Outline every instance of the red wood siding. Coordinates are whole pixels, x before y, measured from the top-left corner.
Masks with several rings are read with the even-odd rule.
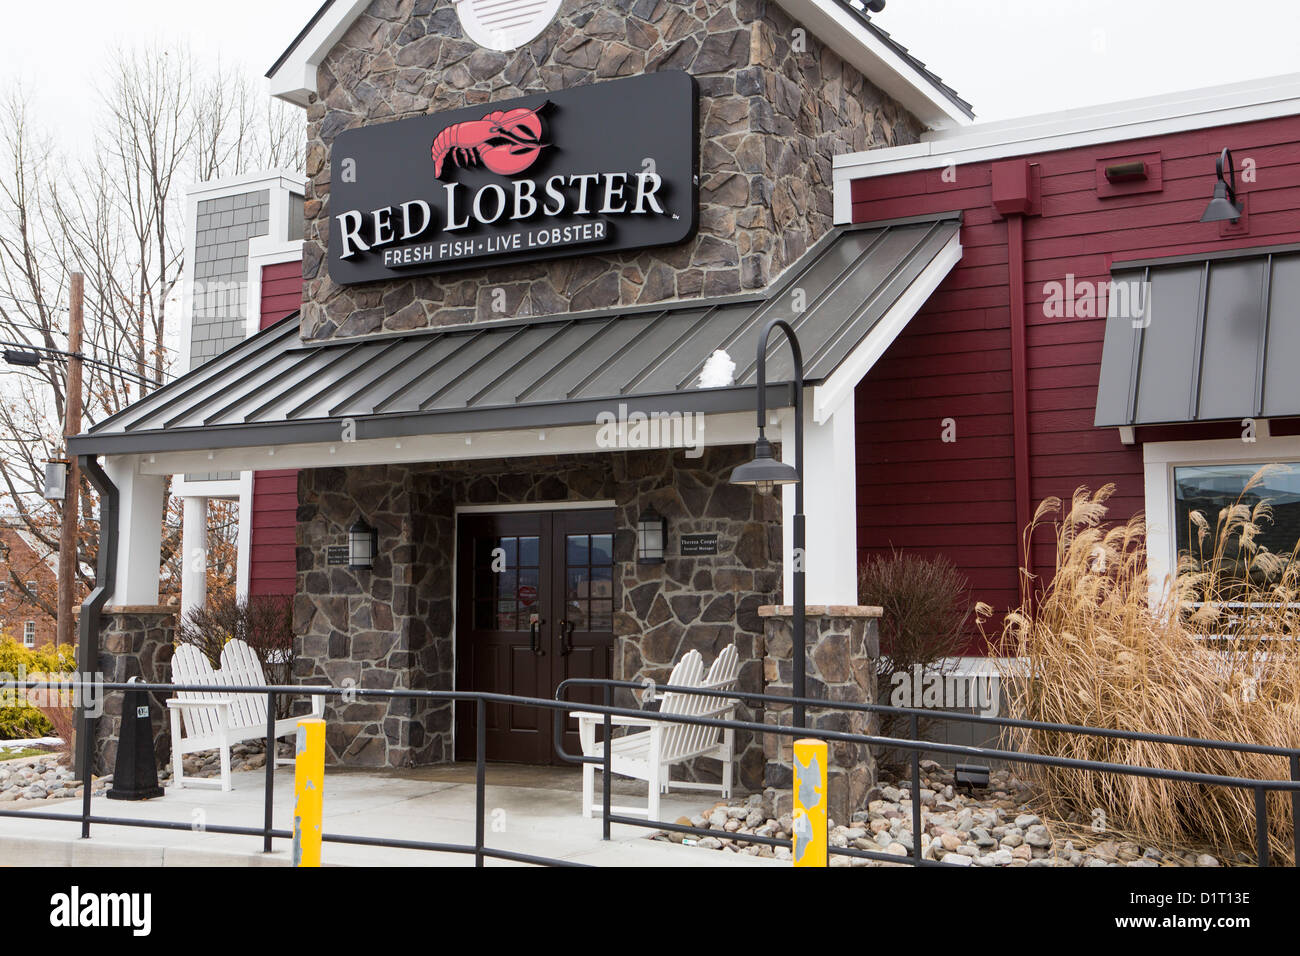
[[[1024,218],[1028,447],[1031,508],[1048,495],[1068,499],[1077,485],[1117,484],[1110,517],[1125,518],[1143,508],[1142,442],[1124,446],[1116,429],[1093,428],[1105,318],[1051,318],[1044,311],[1047,282],[1107,282],[1112,262],[1300,242],[1300,116],[1024,156],[1038,168],[1041,197],[1038,211]],[[1007,222],[993,209],[991,162],[956,166],[955,177],[939,169],[860,179],[851,184],[855,223],[962,209],[964,258],[859,386],[857,396],[859,550],[862,556],[894,548],[949,556],[971,580],[976,596],[1001,611],[1018,603],[1011,333]],[[1238,182],[1246,199],[1248,232],[1222,237],[1219,225],[1198,222],[1213,188],[1215,159],[1223,146],[1231,147],[1239,172],[1247,158],[1255,163],[1255,182]],[[1114,161],[1154,151],[1161,155],[1162,189],[1101,198],[1098,194],[1098,159]],[[1031,556],[1038,571],[1050,571],[1055,556],[1050,534],[1038,535]],[[940,440],[945,418],[956,421],[956,442]],[[1181,430],[1164,428],[1158,438],[1169,441]],[[1104,295],[1092,314],[1106,315]]]
[[[296,550],[297,470],[260,471],[254,474],[253,502],[251,519],[249,573],[249,594],[254,595],[294,595],[296,587]],[[262,276],[260,327],[264,329],[297,310],[301,303],[302,280],[301,261],[264,266]]]
[[[262,271],[261,314],[260,328],[266,328],[300,308],[302,291],[302,270],[300,261],[265,266]]]

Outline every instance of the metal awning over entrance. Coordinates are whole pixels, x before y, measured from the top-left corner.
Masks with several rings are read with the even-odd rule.
[[[951,215],[836,229],[817,244],[766,295],[697,301],[669,306],[491,322],[406,333],[304,343],[294,314],[70,441],[70,452],[81,455],[160,453],[339,441],[342,422],[352,427],[354,440],[592,424],[602,411],[616,411],[621,404],[645,413],[750,411],[755,407],[757,337],[774,316],[791,320],[803,345],[807,384],[824,385],[861,363],[864,346],[877,358],[960,257],[959,216]],[[704,389],[696,387],[704,361],[717,349],[725,349],[737,365],[734,386]],[[791,355],[777,339],[766,364],[769,384],[792,378]],[[769,405],[790,405],[788,385],[769,385]]]
[[[1300,288],[1300,245],[1254,249],[1216,255],[1123,263],[1113,266],[1095,422],[1100,427],[1300,416]]]

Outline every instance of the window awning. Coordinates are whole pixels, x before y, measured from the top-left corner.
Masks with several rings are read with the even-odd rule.
[[[1096,426],[1126,426],[1300,416],[1300,266],[1300,246],[1280,246],[1213,255],[1122,263],[1113,266],[1095,421]]]
[[[473,324],[407,333],[303,343],[296,313],[69,441],[73,454],[126,454],[224,449],[339,441],[341,424],[349,420],[356,440],[588,424],[622,404],[643,412],[736,412],[756,408],[756,340],[771,317],[790,319],[802,344],[807,384],[827,383],[840,368],[856,369],[872,336],[892,339],[960,256],[956,214],[836,229],[821,240],[765,295],[696,301],[655,307]],[[791,405],[788,381],[792,375],[792,357],[780,336],[774,336],[768,360],[769,406]],[[734,386],[704,389],[696,387],[702,365],[715,349],[725,349],[736,364]],[[878,356],[887,341],[869,350]]]

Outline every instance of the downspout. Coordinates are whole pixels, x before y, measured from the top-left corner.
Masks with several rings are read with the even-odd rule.
[[[1025,292],[1024,218],[1039,211],[1038,166],[1023,159],[1014,159],[991,164],[992,203],[1007,222],[1008,269],[1012,379],[1013,444],[1016,529],[1016,545],[1020,567],[1028,577],[1021,579],[1022,595],[1030,591],[1033,573],[1032,549],[1024,534],[1032,519],[1027,388],[1027,322]]]
[[[1008,252],[1013,415],[1013,440],[1017,550],[1021,567],[1029,575],[1028,586],[1033,574],[1032,550],[1025,533],[1032,519],[1030,477],[1027,395],[1027,327],[1025,298],[1024,219],[1023,214],[1013,214],[1008,219]]]
[[[95,587],[81,606],[77,661],[80,680],[87,680],[98,671],[102,611],[115,585],[115,569],[118,533],[119,491],[103,470],[96,456],[82,454],[79,458],[81,473],[86,476],[100,496],[100,514]],[[76,775],[89,794],[93,746],[93,723],[85,714],[85,707],[80,707],[78,717],[80,730],[76,758]]]

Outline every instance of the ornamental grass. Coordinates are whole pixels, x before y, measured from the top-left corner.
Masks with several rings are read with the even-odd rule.
[[[1022,606],[1007,616],[1001,632],[1004,696],[1012,716],[1033,720],[1245,743],[1300,747],[1300,652],[1296,640],[1300,593],[1300,563],[1296,553],[1272,554],[1256,540],[1273,518],[1270,504],[1252,493],[1273,465],[1256,474],[1236,502],[1216,515],[1191,513],[1191,549],[1180,556],[1176,576],[1158,583],[1148,580],[1144,518],[1107,524],[1107,501],[1115,488],[1077,489],[1067,509],[1058,498],[1042,502],[1025,539],[1038,527],[1052,526],[1056,539],[1055,576],[1040,582],[1022,570]],[[1153,846],[1213,847],[1230,858],[1255,852],[1255,795],[1248,790],[1114,774],[1021,765],[1055,815],[1090,821],[1098,840],[1121,834]],[[1055,733],[1016,731],[1010,744],[1020,750],[1073,758],[1267,780],[1290,779],[1287,758],[1145,742]],[[1293,856],[1291,795],[1273,792],[1267,798],[1272,863],[1291,863]]]

